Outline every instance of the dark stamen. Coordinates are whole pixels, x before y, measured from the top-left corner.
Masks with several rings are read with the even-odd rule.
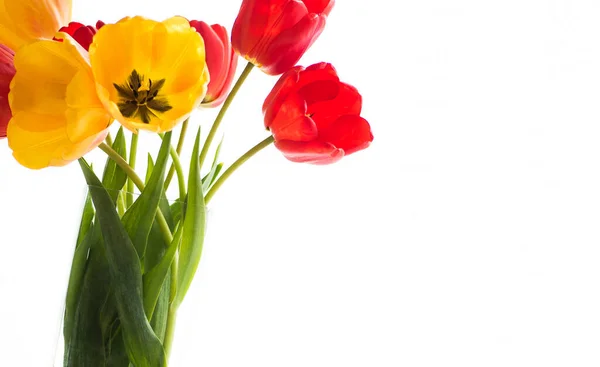
[[[163,97],[158,97],[160,90],[165,84],[165,79],[161,79],[155,82],[148,78],[148,89],[141,89],[145,77],[141,75],[134,69],[128,78],[126,83],[121,85],[115,83],[113,84],[121,100],[117,105],[123,116],[128,118],[137,117],[144,123],[149,124],[153,117],[158,117],[157,113],[162,113],[171,110],[172,108],[167,99]]]

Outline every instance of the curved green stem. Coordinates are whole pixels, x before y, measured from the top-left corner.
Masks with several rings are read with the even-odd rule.
[[[99,145],[99,148],[107,154],[109,158],[113,160],[126,174],[133,182],[140,191],[144,191],[143,190],[145,186],[143,181],[131,167],[118,153],[105,143],[104,142]],[[169,227],[163,214],[161,210],[157,210],[156,216],[157,222],[163,235],[164,239],[166,243],[171,243],[173,238]]]
[[[206,157],[208,151],[216,133],[220,125],[225,114],[240,88],[250,73],[254,66],[252,63],[248,62],[242,73],[236,82],[231,91],[224,102],[214,122],[203,146],[201,151],[199,163],[201,169]]]
[[[187,130],[189,121],[188,117],[182,124],[181,130],[178,141],[176,151],[178,155],[180,155],[182,150]],[[166,177],[164,186],[166,191],[168,188],[175,172],[176,167],[174,163],[172,163],[170,167]]]
[[[135,169],[137,155],[137,151],[139,135],[135,133],[132,133],[130,150],[129,165],[134,171]],[[128,178],[127,183],[126,201],[125,202],[127,208],[133,204],[133,198],[134,184],[132,180]]]
[[[273,136],[270,136],[265,139],[256,145],[235,161],[217,180],[212,187],[208,192],[205,197],[205,202],[207,203],[211,200],[214,195],[227,179],[241,166],[249,159],[257,153],[274,142]]]

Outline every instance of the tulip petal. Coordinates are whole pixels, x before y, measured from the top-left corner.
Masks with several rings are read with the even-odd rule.
[[[316,139],[318,135],[317,127],[312,119],[306,115],[306,105],[303,99],[298,95],[294,93],[282,104],[270,128],[276,140],[282,140],[286,139],[300,141],[307,141]]]
[[[327,142],[342,150],[348,155],[367,148],[373,140],[373,137],[369,123],[363,118],[357,115],[347,115],[339,118],[325,129],[319,131],[319,140]]]
[[[287,159],[293,162],[319,164],[328,164],[335,163],[344,157],[344,151],[335,147],[331,144],[317,141],[304,142],[300,142],[288,140],[283,140],[274,142],[277,149],[280,150]]]
[[[310,114],[317,125],[320,129],[326,129],[329,124],[337,120],[340,116],[347,115],[360,115],[362,108],[362,98],[356,88],[345,83],[339,83],[339,92],[335,99],[317,101],[307,106],[307,113]]]
[[[266,49],[260,53],[264,55],[260,61],[261,66],[261,70],[270,75],[277,75],[282,73],[294,66],[306,51],[314,42],[322,32],[325,26],[327,16],[314,14],[308,14],[292,27],[281,31],[270,43]]]
[[[42,38],[51,39],[58,30],[63,26],[67,25],[71,17],[71,0],[0,0],[0,43],[4,44],[16,51],[23,45],[33,40]]]
[[[273,122],[282,105],[287,98],[289,93],[294,90],[299,78],[299,74],[304,68],[300,66],[296,66],[289,71],[282,75],[266,98],[263,104],[262,110],[265,116],[264,119],[266,129],[269,129]]]
[[[317,13],[317,14],[321,13],[327,15],[330,13],[334,5],[334,0],[303,0],[307,8],[310,13]]]
[[[8,99],[9,87],[15,73],[14,62],[14,52],[4,45],[0,44],[0,138],[6,137],[6,133],[7,125],[12,115]]]

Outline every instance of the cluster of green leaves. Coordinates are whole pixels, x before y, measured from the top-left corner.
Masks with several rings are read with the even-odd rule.
[[[166,197],[164,184],[171,143],[171,132],[165,134],[156,159],[149,158],[144,187],[131,206],[126,204],[124,187],[128,179],[127,173],[112,159],[108,158],[101,181],[84,159],[80,159],[80,164],[89,188],[88,198],[85,203],[69,281],[64,319],[64,335],[65,343],[64,366],[73,367],[115,366],[156,367],[166,366],[175,312],[187,293],[199,263],[202,251],[206,221],[204,194],[217,177],[222,167],[215,157],[211,171],[202,179],[200,175],[199,159],[200,131],[198,131],[190,163],[187,194],[184,200],[170,204]],[[127,151],[124,133],[120,129],[111,148],[126,160]]]

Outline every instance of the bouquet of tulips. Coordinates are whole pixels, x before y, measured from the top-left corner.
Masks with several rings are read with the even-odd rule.
[[[98,21],[94,26],[71,22],[71,0],[0,0],[0,109],[0,137],[4,138],[14,157],[24,168],[37,169],[64,166],[78,159],[88,190],[75,247],[66,297],[64,317],[64,367],[123,366],[149,367],[166,366],[174,336],[174,321],[199,265],[206,227],[206,209],[212,197],[233,172],[257,152],[273,144],[289,161],[328,165],[369,146],[373,138],[369,124],[361,115],[362,97],[353,86],[340,81],[332,64],[320,63],[304,67],[295,64],[319,36],[334,5],[334,0],[243,0],[229,37],[226,27],[176,16],[159,22],[138,16],[126,17],[113,24]],[[217,148],[214,156],[208,157],[225,114],[241,85],[255,67],[270,76],[281,75],[262,105],[266,138],[227,166],[219,161]],[[193,151],[187,169],[180,158],[194,111],[222,106],[213,124],[201,128],[208,133],[203,140],[198,126],[192,139]],[[136,172],[138,139],[156,133],[163,140],[159,150],[149,157],[145,172]],[[97,147],[108,155],[102,174],[98,175],[83,157]],[[174,179],[178,186],[178,200],[169,201],[165,192]],[[234,84],[239,55],[248,62]],[[121,124],[114,138],[110,134],[112,123]],[[178,138],[172,137],[172,130],[177,127]]]

